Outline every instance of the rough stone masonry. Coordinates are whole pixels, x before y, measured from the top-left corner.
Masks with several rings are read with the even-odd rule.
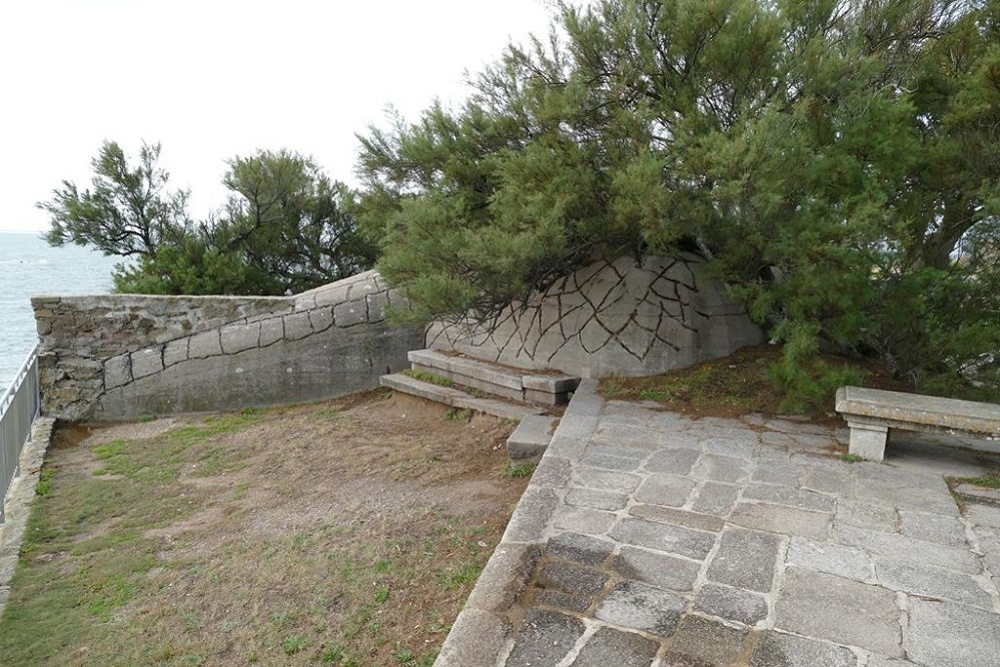
[[[406,307],[401,295],[390,290],[373,270],[298,295],[287,297],[197,297],[110,295],[70,297],[44,296],[32,299],[40,340],[39,356],[44,414],[64,420],[118,420],[153,414],[230,409],[311,400],[342,395],[377,386],[379,375],[406,367],[406,353],[423,345],[423,327],[396,327],[387,323],[387,306]]]

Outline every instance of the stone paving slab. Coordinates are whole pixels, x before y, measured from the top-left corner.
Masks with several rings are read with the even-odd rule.
[[[602,400],[589,380],[580,384],[501,541],[435,662],[442,667],[696,666],[785,667],[974,667],[1000,664],[1000,506],[955,502],[944,475],[974,477],[999,464],[995,454],[949,448],[947,444],[897,441],[885,463],[848,463],[831,453],[847,449],[844,429],[790,419],[694,419],[658,411],[655,405]]]

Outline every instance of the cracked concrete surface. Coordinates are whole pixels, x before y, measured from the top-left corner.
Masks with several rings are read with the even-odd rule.
[[[543,293],[534,295],[525,303],[515,303],[500,314],[488,327],[469,322],[432,324],[427,333],[427,347],[434,349],[453,349],[484,359],[520,367],[556,369],[586,378],[610,374],[649,375],[730,354],[741,347],[764,341],[761,331],[747,317],[742,306],[722,300],[722,286],[704,276],[704,260],[683,253],[677,257],[647,257],[638,266],[632,257],[596,262],[555,283]]]

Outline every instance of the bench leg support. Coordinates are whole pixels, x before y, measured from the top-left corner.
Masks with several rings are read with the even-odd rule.
[[[850,437],[849,452],[864,459],[879,462],[883,460],[888,434],[888,427],[848,422],[850,430]]]

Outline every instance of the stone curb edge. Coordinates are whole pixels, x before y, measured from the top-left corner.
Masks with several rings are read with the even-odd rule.
[[[507,640],[514,628],[514,619],[510,614],[527,583],[542,552],[542,543],[531,538],[540,536],[552,519],[554,503],[538,502],[538,498],[552,493],[550,487],[542,481],[549,475],[539,475],[539,470],[547,467],[547,461],[563,455],[557,444],[584,441],[593,433],[604,402],[597,392],[597,380],[583,380],[574,393],[552,439],[552,443],[544,454],[532,479],[515,508],[502,539],[493,552],[453,625],[433,667],[461,667],[494,665],[503,652]]]
[[[0,616],[2,616],[10,594],[10,582],[19,560],[21,547],[37,486],[40,480],[40,474],[43,460],[51,439],[55,419],[47,417],[40,417],[33,423],[29,441],[23,447],[19,461],[20,474],[13,479],[4,506],[6,521],[0,527]]]

